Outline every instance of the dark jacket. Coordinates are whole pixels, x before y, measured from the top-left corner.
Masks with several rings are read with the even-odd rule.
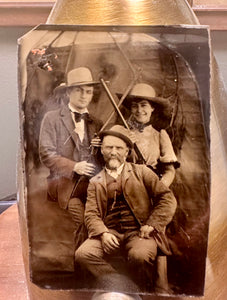
[[[144,165],[138,165],[129,163],[125,163],[122,173],[122,185],[124,197],[140,225],[149,225],[155,227],[154,236],[156,241],[160,249],[166,254],[170,254],[170,252],[165,234],[165,228],[172,219],[176,209],[177,202],[172,192],[162,183],[160,181],[156,174]],[[103,220],[107,212],[107,192],[105,171],[103,170],[91,179],[88,188],[88,194],[85,211],[85,223],[88,229],[89,237],[93,237],[97,236],[109,230],[104,224]]]
[[[79,141],[79,137],[74,131],[75,127],[72,118],[71,113],[67,105],[57,110],[48,112],[44,118],[41,125],[39,151],[41,160],[44,164],[44,165],[50,169],[50,174],[48,178],[48,194],[51,199],[59,202],[59,206],[64,209],[66,208],[75,183],[75,173],[73,170],[75,163],[80,161]],[[89,116],[87,120],[88,136],[89,143],[102,126],[101,121],[97,120],[93,116]]]

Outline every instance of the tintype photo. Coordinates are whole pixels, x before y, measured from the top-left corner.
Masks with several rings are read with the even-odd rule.
[[[133,26],[129,27],[121,26],[110,27],[40,25],[19,40],[20,118],[24,180],[30,251],[29,256],[31,281],[40,287],[52,289],[100,290],[131,293],[202,296],[204,291],[206,256],[207,251],[210,199],[210,138],[209,134],[210,100],[209,84],[210,76],[210,54],[208,29],[202,26]]]

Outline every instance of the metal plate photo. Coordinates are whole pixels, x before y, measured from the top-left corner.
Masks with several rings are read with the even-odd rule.
[[[21,143],[23,170],[24,195],[26,203],[29,244],[30,280],[40,288],[57,290],[102,291],[150,295],[177,296],[202,296],[204,291],[210,204],[210,55],[209,32],[206,26],[98,26],[40,25],[19,40],[19,83]]]

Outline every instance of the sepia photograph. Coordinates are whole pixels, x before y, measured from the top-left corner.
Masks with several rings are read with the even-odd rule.
[[[109,291],[150,295],[177,296],[202,296],[204,292],[210,208],[210,55],[209,32],[207,26],[98,26],[40,25],[19,40],[20,121],[24,177],[24,192],[28,220],[30,280],[43,289],[71,289],[81,291]]]

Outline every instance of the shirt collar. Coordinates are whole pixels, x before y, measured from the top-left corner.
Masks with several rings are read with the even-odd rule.
[[[89,113],[86,107],[82,112],[80,112],[74,108],[72,106],[69,102],[68,104],[68,108],[69,106],[70,111],[74,113],[75,112],[82,114],[83,113]]]
[[[107,173],[108,174],[116,179],[122,172],[124,166],[124,162],[123,164],[119,166],[116,170],[111,170],[106,167],[105,168],[105,169]]]

